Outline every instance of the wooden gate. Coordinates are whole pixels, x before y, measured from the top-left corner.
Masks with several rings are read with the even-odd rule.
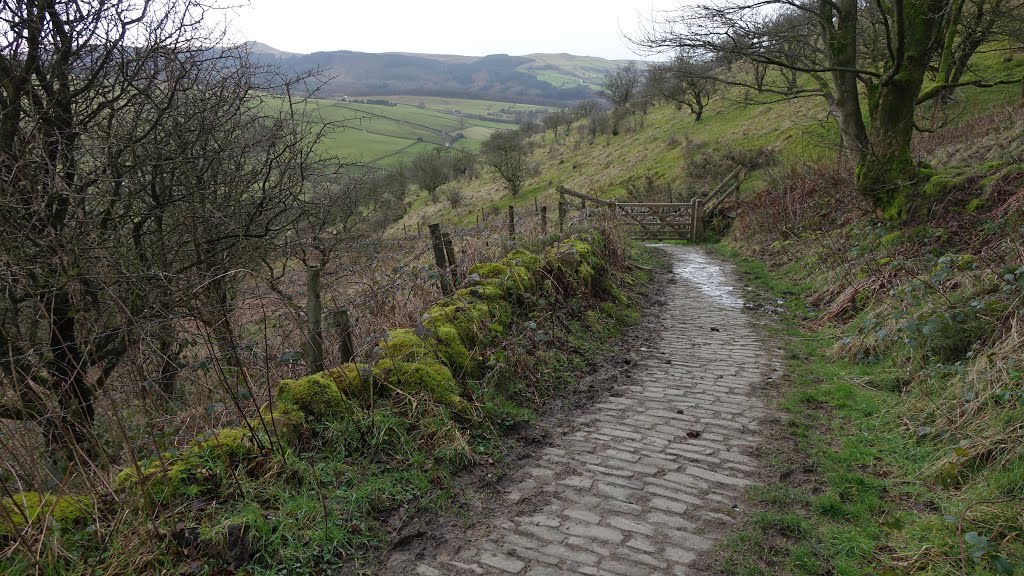
[[[703,232],[705,219],[724,207],[727,200],[731,199],[736,203],[739,187],[745,176],[745,169],[739,166],[714,190],[705,198],[698,197],[684,203],[622,203],[600,199],[574,191],[563,186],[556,188],[561,196],[572,196],[580,199],[585,210],[587,202],[607,208],[632,238],[647,240],[689,239],[694,240],[700,237]]]
[[[696,200],[688,203],[612,203],[611,205],[621,225],[632,238],[649,240],[654,239],[691,239],[694,235],[695,226],[694,221],[699,209]]]

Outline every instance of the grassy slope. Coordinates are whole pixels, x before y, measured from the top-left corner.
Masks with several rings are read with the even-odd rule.
[[[690,114],[666,105],[655,106],[645,118],[643,129],[617,136],[599,135],[591,143],[589,137],[578,134],[576,125],[568,137],[561,133],[557,139],[549,132],[537,137],[533,160],[539,165],[539,174],[528,181],[523,192],[514,198],[507,195],[500,181],[486,170],[483,178],[450,184],[465,192],[466,202],[454,213],[446,203],[431,205],[423,195],[413,197],[413,208],[398,226],[420,222],[472,223],[481,208],[503,207],[509,204],[532,208],[535,198],[552,209],[558,203],[555,188],[559,184],[603,198],[624,197],[626,184],[638,181],[648,174],[689,194],[704,188],[691,188],[686,168],[686,159],[704,155],[712,155],[728,147],[750,150],[770,147],[789,162],[812,162],[835,156],[836,137],[832,125],[823,121],[818,100],[807,99],[755,107],[743,106],[730,99],[721,98],[712,103],[701,122],[695,124]],[[757,183],[756,177],[748,182],[749,186]]]
[[[781,397],[782,420],[766,453],[768,484],[751,492],[754,513],[721,550],[713,567],[725,574],[1006,574],[1009,566],[1024,563],[1024,467],[1019,450],[1024,413],[1019,299],[1024,292],[1024,267],[1018,262],[993,274],[961,244],[936,249],[947,230],[930,224],[909,235],[898,227],[880,229],[865,221],[817,235],[784,241],[765,249],[738,239],[720,251],[737,260],[745,277],[786,307],[779,333],[786,343],[786,358],[792,380]],[[824,311],[808,306],[813,297],[846,286],[836,277],[870,278],[880,270],[892,287],[859,295],[838,322],[819,323]],[[1020,214],[1016,218],[992,219],[991,230],[980,233],[990,254],[1012,246],[1012,235],[1024,237]],[[741,256],[755,251],[773,264]]]
[[[1019,190],[1024,172],[1024,121],[1017,85],[987,90],[963,90],[960,104],[935,113],[950,119],[947,128],[918,139],[919,156],[933,165],[923,192],[934,206],[903,225],[880,225],[862,216],[827,225],[811,212],[806,226],[783,235],[778,229],[751,238],[751,226],[720,250],[737,259],[747,279],[786,305],[782,328],[792,380],[779,402],[783,420],[767,453],[767,485],[752,492],[753,513],[708,568],[727,574],[1011,574],[1024,566],[1024,462],[1020,451],[1024,410],[1024,354],[1021,347],[1022,298],[1024,294],[1024,219],[1000,207]],[[1008,64],[1007,72],[1020,71],[1020,62],[1007,63],[986,54],[978,66]],[[846,302],[842,291],[853,282],[869,285]],[[794,187],[809,191],[817,186],[809,177]],[[822,320],[832,305],[844,311],[830,320]],[[836,193],[817,184],[818,194]]]
[[[593,141],[576,133],[579,126],[573,126],[570,137],[560,133],[557,139],[549,132],[535,139],[534,161],[539,167],[538,175],[528,180],[524,192],[513,198],[506,193],[500,180],[485,169],[483,178],[448,185],[463,192],[465,199],[456,211],[444,202],[434,205],[422,194],[411,199],[411,209],[394,230],[420,223],[472,224],[482,208],[505,208],[508,204],[532,209],[535,199],[553,211],[557,203],[556,185],[562,185],[603,198],[624,198],[627,183],[639,181],[647,175],[671,185],[685,196],[699,193],[714,185],[688,173],[687,164],[694,159],[713,158],[731,148],[750,152],[766,148],[774,152],[784,166],[803,166],[833,159],[839,155],[837,128],[828,118],[824,100],[816,97],[756,106],[744,105],[745,90],[731,89],[712,100],[701,122],[695,123],[688,110],[678,111],[666,104],[654,107],[645,118],[642,129],[617,136],[599,135]],[[960,90],[961,101],[932,114],[931,109],[921,111],[938,122],[954,126],[970,122],[973,117],[1004,106],[1015,99],[1021,90],[1016,84],[986,89],[967,88]],[[980,55],[974,62],[977,73],[986,74],[998,69],[1000,77],[1020,76],[1024,71],[1024,56],[1017,55],[1012,62],[1002,62],[1006,54],[997,52]],[[744,185],[745,192],[763,185],[765,175],[755,171]]]

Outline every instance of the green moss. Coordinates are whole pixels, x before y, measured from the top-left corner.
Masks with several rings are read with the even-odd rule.
[[[499,280],[491,279],[487,280],[482,280],[475,283],[464,289],[464,294],[468,296],[489,302],[497,302],[506,299],[509,295],[503,282]]]
[[[438,347],[438,353],[446,366],[455,374],[462,376],[467,376],[473,374],[477,367],[477,362],[463,342],[457,330],[452,325],[440,323],[433,328],[433,336]]]
[[[985,201],[981,198],[974,198],[965,206],[965,210],[970,213],[974,213],[977,212],[985,206]]]
[[[305,415],[294,406],[283,406],[270,410],[269,406],[264,406],[258,416],[247,419],[248,423],[254,430],[277,436],[286,442],[293,443],[300,437],[305,428]]]
[[[458,334],[463,345],[470,349],[474,348],[486,339],[485,327],[494,322],[507,322],[511,320],[511,304],[504,300],[482,301],[474,295],[472,288],[460,289],[453,297],[442,301],[428,309],[421,319],[421,324],[436,334],[443,329],[449,328]]]
[[[411,329],[399,329],[390,331],[379,344],[379,348],[384,358],[403,361],[418,362],[426,358],[435,358],[434,349]]]
[[[881,238],[880,243],[882,247],[889,248],[895,245],[900,242],[903,236],[902,230],[897,230],[887,234]]]
[[[377,363],[373,371],[375,379],[408,393],[424,393],[439,403],[447,406],[463,416],[472,417],[473,412],[470,406],[460,395],[461,391],[451,371],[446,367],[438,363],[426,362],[414,363],[393,361],[385,359]]]
[[[604,277],[605,265],[597,253],[603,242],[591,235],[569,238],[550,248],[546,254],[546,267],[572,289],[582,289],[593,290],[604,282],[597,282]]]
[[[276,397],[277,402],[283,406],[293,406],[309,417],[319,420],[339,417],[351,411],[351,406],[341,394],[339,388],[339,382],[349,383],[348,379],[351,375],[345,368],[338,371],[332,371],[315,374],[295,380],[282,380],[278,386]]]
[[[592,267],[586,263],[581,263],[577,269],[577,272],[580,278],[584,283],[588,285],[592,285],[596,274]]]
[[[506,258],[499,263],[480,264],[470,269],[471,275],[479,276],[481,280],[471,284],[470,288],[482,294],[482,298],[488,300],[494,300],[498,298],[507,298],[518,299],[533,289],[534,284],[531,270],[525,266],[519,265],[518,260]]]
[[[498,263],[484,263],[475,265],[468,270],[470,275],[476,274],[485,279],[498,279],[503,278],[508,275],[508,268],[502,264]]]
[[[927,199],[936,199],[947,193],[957,186],[961,182],[961,178],[945,174],[937,174],[930,178],[921,189],[921,195]]]
[[[366,366],[353,363],[346,363],[339,367],[330,369],[325,372],[334,382],[343,398],[354,401],[364,401],[369,399],[370,395],[369,379],[370,369]]]
[[[253,437],[253,432],[245,427],[233,427],[214,430],[208,438],[191,444],[182,455],[186,459],[193,457],[201,457],[221,460],[236,459],[253,456],[259,454],[259,448]]]
[[[157,501],[168,502],[196,498],[211,494],[227,482],[231,473],[226,469],[261,456],[266,444],[256,441],[258,437],[266,438],[257,431],[256,437],[247,427],[216,429],[208,437],[196,440],[177,455],[164,454],[161,460],[140,463],[142,483],[137,470],[133,467],[126,468],[115,479],[115,488],[124,491],[134,491],[142,485]]]
[[[21,492],[0,501],[0,507],[4,507],[4,512],[0,514],[0,534],[8,534],[27,525],[38,523],[50,517],[61,528],[81,527],[92,514],[91,500],[83,496],[55,495],[50,493],[42,494],[35,492]]]
[[[533,273],[541,269],[544,263],[541,257],[528,251],[521,249],[517,249],[510,252],[502,261],[512,266],[524,268],[528,273]]]

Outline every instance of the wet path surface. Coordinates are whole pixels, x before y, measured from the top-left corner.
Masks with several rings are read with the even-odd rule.
[[[461,534],[448,537],[435,548],[395,552],[388,564],[391,575],[504,575],[551,576],[576,574],[630,576],[698,574],[690,566],[696,557],[712,546],[739,514],[744,490],[756,475],[758,465],[752,455],[759,438],[759,425],[769,414],[757,393],[776,368],[774,358],[763,346],[751,319],[744,313],[740,291],[727,265],[693,247],[663,246],[671,254],[676,280],[666,289],[668,302],[661,311],[663,328],[614,394],[576,418],[570,431],[537,454],[528,465],[507,479],[498,515],[478,521]]]

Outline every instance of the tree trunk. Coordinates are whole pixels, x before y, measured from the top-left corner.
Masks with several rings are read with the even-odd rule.
[[[839,5],[838,16],[832,29],[832,3],[821,2],[820,5],[825,19],[822,25],[828,45],[831,62],[834,69],[831,73],[835,93],[826,97],[839,126],[843,146],[848,157],[858,163],[862,162],[868,149],[868,137],[861,107],[857,74],[853,71],[858,67],[857,56],[858,13],[856,0],[843,0]]]
[[[85,377],[85,361],[81,354],[77,329],[76,316],[70,296],[65,291],[57,291],[48,303],[51,323],[50,345],[53,360],[51,373],[53,377],[52,384],[60,409],[59,421],[62,429],[69,436],[68,440],[86,451],[91,453],[91,429],[95,416],[94,394]]]
[[[158,329],[159,341],[157,350],[160,365],[157,377],[157,384],[164,401],[169,400],[177,395],[177,386],[178,376],[180,372],[182,348],[178,340],[177,334],[173,325],[169,323]]]
[[[911,154],[911,143],[914,126],[914,114],[918,92],[923,81],[924,69],[917,72],[908,70],[898,75],[896,79],[886,85],[875,88],[875,94],[871,97],[872,119],[870,134],[871,152],[859,164],[857,172],[858,187],[873,201],[876,207],[888,211],[894,208],[902,210],[905,198],[905,191],[916,178],[917,170]]]
[[[871,153],[860,161],[857,171],[858,188],[872,200],[873,204],[891,218],[904,217],[911,199],[909,192],[919,173],[911,153],[911,144],[914,128],[914,114],[937,34],[941,34],[942,13],[938,1],[905,2],[904,54],[889,74],[868,91],[871,125],[869,135]]]

